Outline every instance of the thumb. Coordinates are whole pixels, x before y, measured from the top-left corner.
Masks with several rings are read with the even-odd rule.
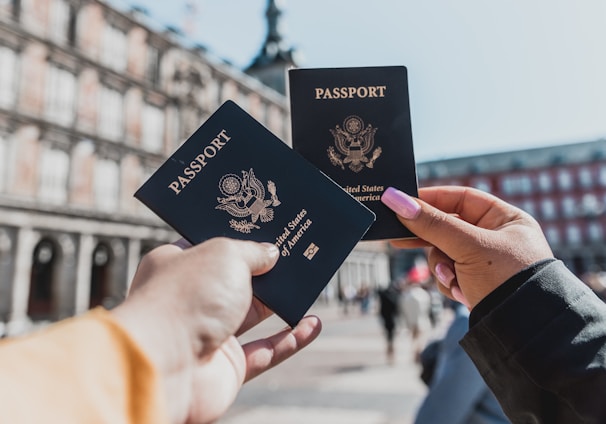
[[[481,229],[467,222],[452,214],[446,213],[419,199],[414,198],[399,190],[390,187],[385,190],[380,200],[398,215],[401,222],[415,235],[441,250],[452,259],[456,261],[463,256],[467,247],[474,246],[477,242]]]
[[[250,272],[254,276],[264,274],[274,267],[279,257],[279,250],[274,244],[267,242],[260,242],[240,240],[217,237],[199,245],[204,249],[200,254],[206,254],[206,249],[219,254],[220,257],[233,258],[239,258],[246,264]],[[195,248],[189,249],[194,251]]]
[[[242,251],[243,257],[249,266],[253,276],[261,275],[271,270],[275,265],[279,257],[279,249],[274,244],[267,242],[257,243],[259,242],[245,241],[241,241],[242,245]]]

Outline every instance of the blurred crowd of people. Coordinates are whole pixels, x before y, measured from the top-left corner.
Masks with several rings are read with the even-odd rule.
[[[386,337],[386,353],[388,361],[392,363],[395,357],[395,351],[394,342],[396,334],[401,331],[408,332],[412,342],[412,347],[416,361],[420,363],[420,354],[429,344],[436,332],[431,332],[445,319],[451,319],[455,308],[454,302],[440,293],[426,263],[421,262],[416,263],[409,271],[399,278],[393,280],[385,287],[376,288],[364,282],[357,288],[351,283],[342,284],[337,294],[325,295],[323,299],[326,303],[337,298],[343,314],[358,313],[364,315],[376,312],[380,319]],[[606,302],[606,272],[596,268],[579,277],[601,299]]]
[[[438,291],[427,264],[421,261],[416,263],[408,272],[401,277],[392,281],[385,287],[375,287],[363,281],[357,288],[351,283],[342,284],[337,293],[337,298],[343,315],[348,315],[354,313],[365,315],[371,313],[377,313],[385,333],[387,359],[392,364],[395,359],[394,343],[397,332],[405,332],[409,334],[417,360],[433,329],[441,322],[445,308],[445,304],[450,301]],[[330,303],[329,297],[325,296],[323,300]]]

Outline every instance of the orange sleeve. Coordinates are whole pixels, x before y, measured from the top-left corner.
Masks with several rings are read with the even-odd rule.
[[[113,319],[110,313],[100,307],[82,316],[65,320],[32,335],[0,341],[0,414],[2,423],[30,423],[93,424],[100,423],[123,424],[135,423],[164,424],[168,422],[160,378],[150,361],[130,337]]]

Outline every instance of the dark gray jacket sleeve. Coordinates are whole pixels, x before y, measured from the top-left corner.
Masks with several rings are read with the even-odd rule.
[[[529,272],[523,272],[513,279],[523,276],[525,281],[514,291],[474,323],[461,343],[496,396],[512,423],[544,423],[555,424],[586,423],[606,423],[606,305],[559,261],[554,261]]]

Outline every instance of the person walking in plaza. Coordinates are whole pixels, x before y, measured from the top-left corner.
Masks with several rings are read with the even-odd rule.
[[[407,274],[402,286],[401,313],[404,322],[409,331],[411,339],[411,343],[415,361],[419,361],[420,354],[427,341],[431,325],[430,315],[431,307],[431,297],[425,288],[421,285],[430,279],[431,273],[425,264],[416,264]]]
[[[397,318],[399,314],[399,310],[400,292],[398,283],[394,281],[384,288],[378,290],[379,306],[379,314],[384,331],[386,342],[386,356],[388,363],[393,364],[395,361],[395,348],[394,344],[396,329]]]

